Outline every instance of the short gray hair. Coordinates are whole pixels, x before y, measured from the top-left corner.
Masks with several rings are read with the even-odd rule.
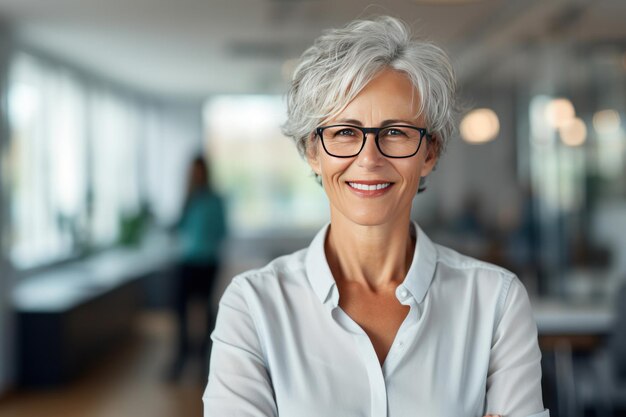
[[[424,115],[428,130],[434,135],[436,152],[439,157],[455,128],[455,97],[456,83],[453,69],[447,54],[439,47],[429,42],[414,39],[407,24],[400,20],[389,16],[382,16],[371,20],[357,20],[350,23],[344,28],[329,30],[317,39],[303,54],[293,76],[290,90],[287,95],[288,118],[283,127],[283,134],[294,139],[301,155],[305,156],[310,136],[321,122],[339,113],[380,71],[389,68],[404,72],[420,94],[419,110],[417,116]]]

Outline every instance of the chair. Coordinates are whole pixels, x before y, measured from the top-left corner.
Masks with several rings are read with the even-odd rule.
[[[626,281],[620,288],[616,295],[614,306],[615,312],[615,318],[605,347],[596,352],[586,356],[578,356],[573,353],[570,346],[560,346],[555,351],[557,374],[557,389],[559,405],[563,410],[567,410],[567,417],[584,417],[586,410],[591,408],[595,410],[595,416],[608,417],[615,416],[616,410],[626,410]]]

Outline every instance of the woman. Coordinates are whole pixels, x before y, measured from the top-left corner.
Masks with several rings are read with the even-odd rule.
[[[206,317],[206,329],[211,332],[214,321],[210,305],[219,266],[219,254],[221,245],[227,234],[225,210],[223,199],[213,189],[209,177],[209,170],[204,156],[196,156],[191,162],[188,176],[187,193],[181,216],[176,226],[181,245],[181,257],[175,284],[175,307],[178,326],[176,356],[169,370],[168,377],[172,381],[179,378],[187,361],[190,357],[192,346],[189,333],[189,303],[195,298],[199,298]],[[202,343],[201,353],[206,354],[210,341],[206,336]],[[203,356],[203,377],[205,374],[205,360]]]
[[[221,300],[214,340],[209,381],[204,396],[205,416],[465,416],[480,416],[493,412],[507,417],[548,416],[541,399],[540,353],[527,294],[516,276],[501,268],[475,260],[432,243],[418,225],[410,221],[411,203],[423,180],[434,167],[453,129],[454,76],[447,56],[438,47],[411,39],[407,27],[396,18],[382,17],[372,21],[356,21],[342,29],[326,32],[302,56],[288,96],[289,114],[284,133],[293,138],[322,184],[330,202],[331,223],[322,229],[307,249],[279,258],[260,270],[247,272],[235,278]]]

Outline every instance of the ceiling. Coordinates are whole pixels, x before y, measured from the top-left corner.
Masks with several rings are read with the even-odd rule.
[[[440,44],[450,52],[461,80],[470,80],[484,75],[485,71],[499,65],[514,49],[542,42],[618,43],[623,51],[626,38],[626,0],[388,0],[377,5],[370,0],[106,0],[0,0],[0,14],[14,30],[19,43],[31,49],[40,51],[98,75],[146,92],[171,97],[197,98],[215,93],[252,93],[283,92],[286,86],[285,75],[290,63],[326,28],[340,26],[352,19],[379,14],[390,14],[401,17],[411,24],[419,34]]]

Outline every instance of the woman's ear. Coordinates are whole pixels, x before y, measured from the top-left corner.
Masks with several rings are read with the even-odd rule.
[[[317,147],[317,141],[312,133],[308,140],[306,148],[306,158],[308,163],[313,171],[319,176],[321,175],[321,166],[319,158],[319,153]]]
[[[438,160],[439,150],[439,145],[438,138],[434,137],[433,136],[433,140],[427,144],[426,150],[426,154],[424,162],[420,174],[422,177],[426,177],[435,167]]]

